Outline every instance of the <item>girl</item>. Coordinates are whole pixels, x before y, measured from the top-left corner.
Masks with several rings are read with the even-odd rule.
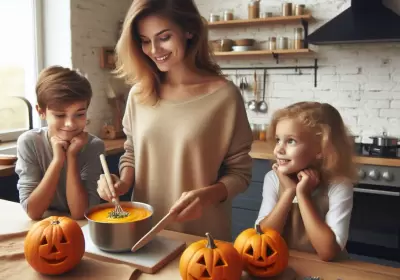
[[[276,161],[271,171],[265,175],[263,190],[263,199],[256,224],[260,225],[261,229],[272,228],[281,233],[290,248],[301,251],[316,252],[321,259],[325,261],[331,260],[344,250],[348,236],[349,225],[353,202],[353,192],[352,181],[355,177],[355,169],[352,162],[352,154],[353,148],[348,132],[338,111],[329,104],[313,102],[301,102],[277,111],[273,116],[269,129],[268,137],[275,138],[274,154]]]
[[[250,180],[252,163],[249,153],[252,142],[252,135],[241,95],[236,86],[223,77],[219,67],[212,59],[208,43],[207,28],[193,1],[189,0],[134,0],[126,16],[122,33],[116,48],[118,72],[134,85],[128,98],[123,123],[124,131],[127,137],[125,144],[125,153],[120,160],[120,178],[114,177],[116,184],[109,189],[102,175],[98,185],[98,191],[101,197],[111,201],[113,191],[117,196],[127,192],[134,183],[134,200],[151,204],[155,209],[153,217],[155,223],[170,211],[176,214],[175,222],[168,229],[203,236],[208,230],[218,239],[231,240],[231,199],[247,189]]]

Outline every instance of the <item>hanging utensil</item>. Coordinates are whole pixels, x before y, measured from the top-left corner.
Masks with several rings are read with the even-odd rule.
[[[254,78],[253,95],[253,100],[249,101],[248,104],[248,109],[252,111],[257,111],[257,102],[256,98],[257,90],[257,75],[255,70],[254,72]]]
[[[266,76],[267,78],[266,70],[264,70],[263,81],[263,93],[262,102],[261,100],[258,104],[258,111],[262,113],[266,113],[268,110],[268,106],[265,100],[266,84]]]

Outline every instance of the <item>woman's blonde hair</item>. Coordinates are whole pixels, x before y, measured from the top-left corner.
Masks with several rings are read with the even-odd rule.
[[[137,96],[139,102],[146,104],[154,105],[158,100],[162,73],[157,67],[154,62],[143,53],[139,34],[137,28],[139,21],[149,15],[159,15],[169,20],[179,26],[183,32],[187,32],[191,33],[193,37],[188,40],[185,58],[192,65],[203,72],[212,75],[221,75],[220,67],[214,62],[208,41],[208,32],[206,22],[201,16],[193,0],[134,0],[132,3],[124,21],[121,36],[116,47],[116,72],[119,77],[124,77],[130,85],[138,84]]]
[[[301,123],[319,138],[321,156],[321,162],[317,166],[321,175],[322,181],[329,182],[341,178],[346,178],[352,181],[356,179],[355,167],[352,160],[353,152],[353,143],[350,135],[345,125],[339,112],[334,107],[327,103],[309,102],[299,102],[279,110],[274,113],[271,123],[268,129],[268,141],[275,141],[276,129],[277,124],[280,120],[287,119],[293,119],[297,120]]]

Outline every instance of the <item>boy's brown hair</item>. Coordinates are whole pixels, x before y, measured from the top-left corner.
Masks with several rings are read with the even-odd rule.
[[[77,71],[67,68],[59,66],[51,66],[41,71],[36,84],[36,88],[37,102],[40,108],[44,110],[48,108],[54,108],[71,104],[75,102],[83,101],[87,101],[87,107],[89,106],[92,95],[92,88],[87,78]]]

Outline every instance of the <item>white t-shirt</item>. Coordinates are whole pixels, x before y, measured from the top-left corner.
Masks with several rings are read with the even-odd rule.
[[[349,180],[328,185],[329,209],[325,217],[325,222],[331,229],[336,236],[336,240],[342,250],[343,250],[347,242],[352,208],[353,206],[353,185]],[[256,223],[257,224],[273,210],[279,199],[279,180],[277,174],[272,170],[265,175],[263,187],[263,198],[262,202]],[[292,203],[297,203],[297,199],[296,196]]]

